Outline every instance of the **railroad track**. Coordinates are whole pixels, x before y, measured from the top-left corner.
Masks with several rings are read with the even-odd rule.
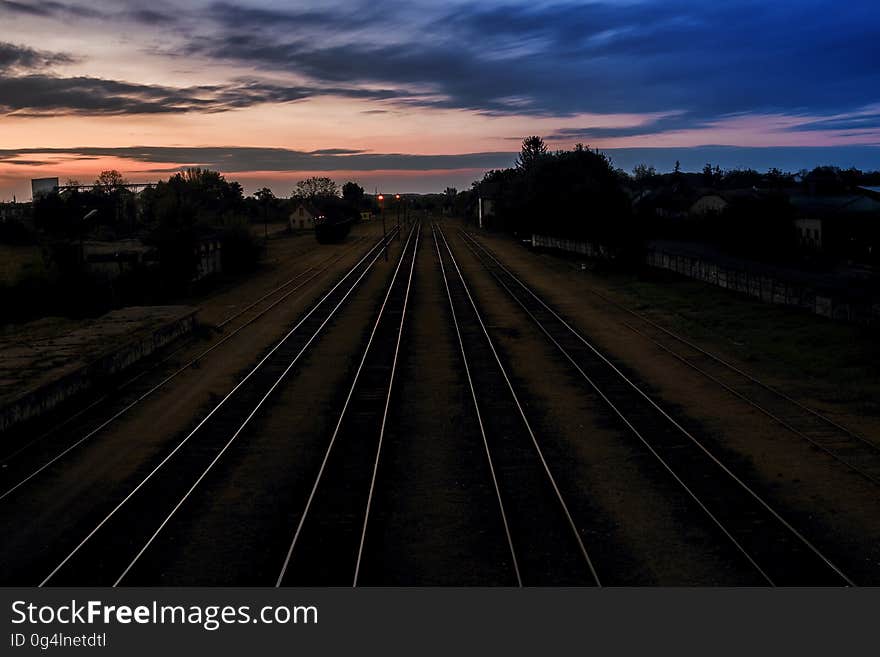
[[[500,357],[443,230],[437,225],[434,232],[435,249],[446,289],[464,368],[467,376],[476,421],[479,425],[506,541],[509,549],[512,579],[518,585],[601,585],[599,576],[582,538],[582,531],[576,523],[526,414],[505,366]]]
[[[301,513],[275,583],[276,587],[291,585],[358,585],[369,525],[397,368],[415,265],[421,238],[421,223],[411,228],[375,320],[316,475]]]
[[[880,445],[763,381],[717,355],[703,348],[679,334],[655,322],[645,315],[620,304],[589,286],[589,292],[630,318],[620,320],[628,329],[646,339],[665,352],[769,418],[777,424],[875,485],[880,487]]]
[[[83,537],[69,546],[51,550],[45,561],[51,563],[37,581],[40,585],[117,585],[134,566],[166,524],[233,443],[245,435],[251,420],[260,413],[275,391],[372,269],[383,253],[383,241],[379,240],[327,293],[323,295],[235,386],[130,490],[118,492],[113,499],[104,500],[92,514],[70,530]]]
[[[3,483],[0,502],[36,478],[42,473],[120,419],[139,404],[164,388],[176,378],[191,368],[200,366],[203,361],[226,343],[325,272],[334,264],[356,249],[365,238],[361,237],[341,253],[327,257],[276,286],[246,306],[227,317],[216,325],[217,331],[224,331],[223,335],[183,364],[173,361],[175,355],[194,343],[195,339],[189,339],[159,360],[116,386],[113,391],[100,397],[0,460],[0,471]],[[122,406],[101,419],[95,421],[91,429],[85,430],[81,437],[66,445],[43,444],[79,419],[89,420],[89,415],[116,401]],[[147,375],[170,363],[174,368],[157,382],[131,394],[126,398],[120,397],[121,393],[132,387]],[[43,458],[37,463],[17,465],[13,462],[37,451]],[[233,322],[246,314],[251,314],[229,331],[225,329]],[[50,457],[45,455],[51,447],[56,448]]]
[[[496,282],[530,319],[597,396],[602,400],[623,431],[635,438],[650,452],[658,466],[679,485],[696,512],[708,519],[718,532],[719,537],[733,545],[744,561],[770,585],[814,585],[843,586],[855,584],[831,559],[686,429],[609,358],[503,264],[493,253],[464,231],[458,231],[468,248]]]

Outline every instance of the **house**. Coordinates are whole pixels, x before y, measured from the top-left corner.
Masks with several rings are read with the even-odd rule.
[[[289,226],[291,230],[302,230],[309,229],[313,226],[314,218],[317,214],[314,209],[307,204],[302,202],[297,205],[289,216]]]
[[[707,193],[697,199],[690,207],[689,214],[699,216],[717,215],[722,213],[728,206],[728,202],[721,194],[715,193]]]
[[[85,266],[88,270],[101,273],[112,279],[124,273],[142,266],[158,264],[158,255],[154,249],[146,245],[140,239],[123,239],[114,241],[85,240],[81,243],[82,257]]]
[[[708,190],[698,195],[689,208],[689,215],[697,217],[717,216],[721,214],[732,205],[757,202],[767,198],[766,193],[754,188],[739,188],[720,191]]]
[[[804,216],[796,217],[794,221],[799,246],[807,250],[811,250],[822,251],[822,219]]]
[[[644,216],[650,216],[662,219],[678,220],[686,218],[692,205],[697,201],[698,195],[688,188],[679,184],[674,184],[645,190],[635,196],[632,202],[633,208],[637,214]]]
[[[486,224],[491,225],[491,220],[495,213],[495,198],[498,193],[498,184],[482,182],[478,187],[478,201],[476,210],[477,214],[477,225],[482,228]]]
[[[790,201],[796,212],[794,223],[802,246],[830,253],[850,261],[873,262],[877,260],[877,248],[880,243],[880,199],[864,193],[843,194],[795,194],[790,197]]]
[[[196,282],[214,274],[222,272],[222,244],[218,235],[209,234],[199,237],[195,246],[197,267],[192,281]]]

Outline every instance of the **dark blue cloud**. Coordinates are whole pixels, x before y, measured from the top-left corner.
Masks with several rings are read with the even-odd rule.
[[[240,147],[174,147],[134,146],[126,147],[38,148],[0,149],[0,162],[13,163],[23,156],[42,155],[61,155],[75,157],[117,157],[147,164],[159,162],[177,164],[183,167],[199,166],[230,173],[256,171],[276,172],[297,171],[370,171],[393,170],[414,171],[468,169],[487,169],[512,166],[517,153],[489,152],[454,155],[419,155],[388,153],[373,153],[341,148],[301,151],[282,148]],[[173,171],[178,169],[163,169],[163,171]]]
[[[223,1],[201,6],[158,1],[148,6],[132,0],[105,3],[100,11],[69,2],[0,0],[0,13],[64,17],[75,11],[127,30],[163,26],[163,51],[253,67],[262,77],[296,75],[300,83],[262,84],[277,91],[243,94],[227,103],[231,108],[322,94],[376,100],[385,105],[470,109],[487,113],[562,117],[582,113],[679,113],[647,126],[619,129],[584,126],[567,136],[586,140],[698,127],[732,114],[777,112],[818,118],[809,129],[871,130],[880,126],[879,117],[833,118],[879,102],[880,1],[874,0],[729,0],[722,2],[683,0],[609,0],[547,3],[519,2],[442,3],[394,0],[357,0],[345,3],[279,4],[263,7]],[[120,111],[158,111],[158,105],[133,101],[129,109],[122,100],[113,105]],[[201,98],[183,101],[171,111],[200,111]],[[209,102],[203,111],[217,111],[218,104]]]
[[[0,41],[0,73],[12,70],[26,70],[47,68],[59,64],[67,64],[76,61],[70,54],[41,51],[25,46]]]
[[[218,3],[204,17],[216,24],[217,34],[190,42],[184,51],[305,75],[317,81],[379,83],[434,92],[406,101],[421,105],[475,109],[496,113],[566,115],[583,112],[652,112],[683,109],[691,120],[703,120],[729,113],[767,111],[830,113],[859,107],[878,101],[877,46],[880,41],[880,6],[875,0],[774,2],[738,0],[723,3],[672,1],[562,3],[550,5],[477,3],[448,10],[426,7],[423,12],[402,12],[399,4],[379,1],[349,10],[263,10]]]
[[[202,85],[183,88],[135,83],[84,76],[63,77],[52,73],[53,66],[78,62],[77,58],[67,53],[41,51],[25,46],[0,41],[0,113],[34,116],[84,114],[88,115],[157,114],[196,112],[209,113],[229,111],[264,103],[289,103],[320,95],[380,100],[399,98],[401,94],[395,90],[346,86],[312,86],[281,84],[261,80],[239,79],[225,85]]]
[[[400,171],[429,171],[484,170],[513,166],[518,152],[489,152],[452,155],[417,155],[386,153],[373,153],[341,148],[302,151],[280,148],[240,147],[172,147],[134,146],[130,147],[104,147],[0,149],[0,163],[34,165],[55,163],[54,158],[44,161],[33,156],[62,156],[74,159],[95,159],[111,157],[137,162],[146,168],[158,162],[177,165],[160,169],[147,169],[157,173],[172,173],[186,167],[201,166],[231,174],[254,171],[284,173],[295,171],[346,171],[369,172],[395,170]],[[626,148],[604,149],[615,166],[628,170],[641,163],[649,164],[662,171],[670,171],[677,160],[684,171],[700,171],[707,162],[725,169],[748,168],[763,170],[773,167],[792,172],[821,165],[832,165],[872,170],[880,169],[880,145],[874,146],[811,147],[769,147],[763,148],[720,146],[708,146],[681,148]]]

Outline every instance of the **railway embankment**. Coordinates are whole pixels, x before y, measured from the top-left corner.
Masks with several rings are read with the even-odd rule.
[[[98,318],[77,321],[55,318],[46,318],[15,327],[0,335],[0,434],[17,424],[39,417],[79,394],[87,392],[195,329],[197,308],[189,306],[138,306],[115,310]]]

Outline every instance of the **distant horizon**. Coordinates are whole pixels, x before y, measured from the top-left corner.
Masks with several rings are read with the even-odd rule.
[[[284,195],[303,177],[319,174],[391,192],[424,193],[469,185],[488,169],[511,165],[522,137],[540,134],[551,149],[571,149],[577,142],[603,149],[625,170],[641,162],[666,170],[678,159],[685,170],[699,170],[707,160],[724,168],[811,168],[819,164],[880,168],[880,97],[877,90],[876,45],[880,37],[880,9],[874,0],[852,0],[843,6],[830,0],[697,2],[653,0],[559,0],[552,3],[494,0],[478,3],[381,0],[222,0],[153,1],[147,6],[134,0],[67,0],[37,3],[0,0],[0,190],[0,198],[30,197],[29,179],[56,175],[87,181],[103,170],[117,169],[133,180],[154,181],[184,167],[207,166],[241,182],[248,192],[265,185]]]
[[[163,180],[186,168],[199,167],[217,170],[229,180],[240,182],[248,195],[263,187],[269,187],[278,196],[289,196],[297,181],[314,175],[331,177],[340,185],[353,180],[369,192],[424,194],[441,193],[448,187],[467,189],[489,169],[513,166],[519,152],[471,153],[440,155],[377,154],[365,152],[346,153],[344,149],[327,149],[332,152],[308,153],[286,149],[265,149],[241,147],[177,148],[135,146],[129,149],[87,147],[66,149],[28,148],[17,153],[0,149],[0,162],[16,154],[41,155],[56,158],[69,158],[80,165],[68,174],[63,164],[50,162],[19,166],[30,175],[16,179],[11,176],[0,179],[0,201],[31,200],[31,179],[57,177],[62,184],[70,177],[85,185],[91,184],[102,169],[86,172],[82,162],[109,161],[132,183],[151,183]],[[690,147],[599,148],[610,157],[614,166],[629,172],[638,164],[652,166],[660,173],[672,171],[677,160],[684,172],[700,172],[708,162],[725,170],[752,169],[762,172],[775,168],[792,173],[821,166],[852,167],[866,172],[880,170],[880,146],[778,147],[745,147],[713,145]],[[265,164],[281,167],[287,158],[313,162],[312,168],[248,171],[235,164],[238,155],[240,159],[263,158]],[[185,163],[174,162],[162,170],[144,169],[144,160],[155,153],[189,157]],[[325,168],[335,164],[335,160],[344,160],[345,166],[339,169]],[[231,170],[224,170],[223,163],[231,164]],[[195,157],[201,152],[210,157]],[[137,158],[130,155],[129,151],[137,153]],[[415,168],[395,168],[403,165]]]

